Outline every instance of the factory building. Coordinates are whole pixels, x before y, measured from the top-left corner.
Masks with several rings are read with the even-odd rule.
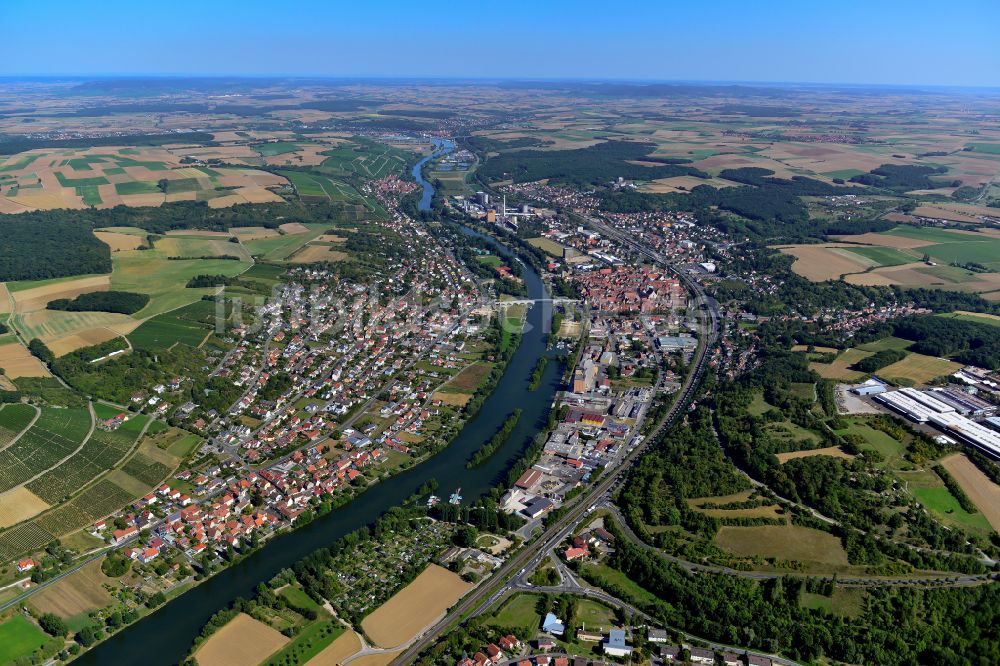
[[[950,437],[974,446],[992,457],[1000,459],[1000,434],[960,414],[954,406],[938,399],[934,394],[939,392],[923,392],[910,388],[905,388],[896,391],[888,392],[874,396],[874,400],[918,423],[925,423],[935,426]]]

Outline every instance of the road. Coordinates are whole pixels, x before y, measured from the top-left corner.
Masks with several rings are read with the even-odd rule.
[[[483,605],[489,607],[505,594],[515,573],[520,577],[571,533],[581,521],[589,515],[591,506],[614,491],[625,480],[625,474],[630,468],[690,406],[704,374],[708,350],[716,341],[719,329],[718,304],[706,294],[700,284],[684,273],[673,269],[663,256],[639,245],[638,250],[645,256],[673,270],[691,291],[710,319],[692,361],[691,369],[672,406],[663,420],[643,441],[626,455],[622,464],[605,472],[605,476],[581,496],[565,515],[555,521],[544,530],[537,540],[513,556],[495,572],[491,580],[508,582],[500,590],[490,595],[493,586],[488,581],[462,599],[444,618],[429,629],[411,646],[392,662],[401,666],[411,663],[443,633],[470,611],[476,611]],[[636,245],[635,240],[620,240],[630,246]]]

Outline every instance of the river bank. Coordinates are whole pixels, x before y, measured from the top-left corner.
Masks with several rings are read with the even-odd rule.
[[[318,548],[327,547],[342,536],[369,525],[389,509],[401,504],[431,478],[439,480],[446,495],[460,487],[467,501],[473,501],[504,479],[509,468],[520,458],[547,421],[549,409],[561,379],[559,364],[549,364],[536,391],[528,391],[532,373],[546,349],[547,310],[537,307],[529,309],[521,342],[493,392],[448,447],[391,479],[376,485],[349,503],[299,529],[275,538],[266,546],[200,584],[78,658],[77,664],[125,663],[172,664],[180,661],[205,623],[217,611],[240,597],[250,595],[258,582],[267,580]],[[521,419],[498,451],[481,466],[470,470],[464,466],[476,450],[494,434],[508,414],[519,407],[522,411]],[[538,273],[527,266],[523,275],[530,298],[545,299],[548,293]]]

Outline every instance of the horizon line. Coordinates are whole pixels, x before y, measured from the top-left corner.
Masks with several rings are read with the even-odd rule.
[[[354,74],[344,75],[322,74],[282,73],[254,74],[250,73],[194,73],[172,72],[124,73],[20,73],[0,74],[0,80],[62,80],[193,79],[217,79],[224,78],[268,80],[292,79],[330,81],[402,81],[487,82],[582,83],[596,84],[611,83],[638,85],[685,85],[780,86],[886,88],[923,88],[1000,91],[1000,84],[898,83],[876,82],[735,79],[695,79],[621,78],[577,76],[536,77],[515,75],[499,75],[495,76],[415,74],[400,75],[378,74]]]

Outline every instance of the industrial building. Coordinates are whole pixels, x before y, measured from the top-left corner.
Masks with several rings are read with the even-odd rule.
[[[941,391],[923,392],[910,388],[905,388],[895,391],[874,395],[874,400],[918,423],[925,423],[935,426],[947,435],[971,445],[993,457],[1000,459],[1000,434],[960,414],[956,407],[935,397]]]
[[[853,386],[850,390],[857,395],[862,396],[867,396],[879,394],[885,392],[888,388],[886,384],[878,379],[874,377],[860,384]]]

